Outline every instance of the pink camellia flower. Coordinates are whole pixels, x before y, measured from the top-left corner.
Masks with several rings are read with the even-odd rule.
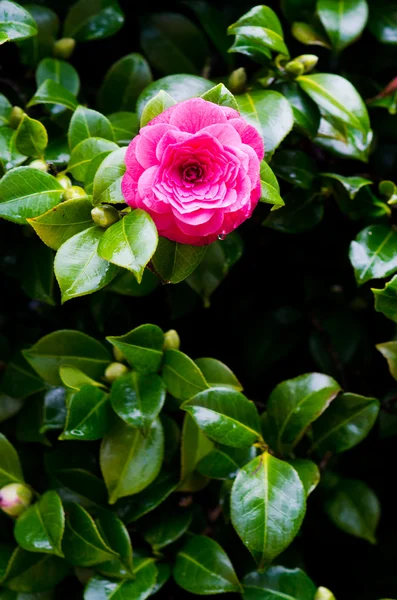
[[[174,105],[149,122],[132,141],[127,150],[125,161],[127,169],[122,181],[122,192],[127,203],[134,208],[141,208],[151,215],[161,236],[185,244],[204,245],[224,236],[232,231],[251,215],[261,195],[259,166],[264,154],[264,145],[259,133],[233,109],[217,105],[199,98],[195,98]]]

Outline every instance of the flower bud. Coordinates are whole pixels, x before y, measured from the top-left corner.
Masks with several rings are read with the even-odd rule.
[[[176,330],[172,329],[168,331],[167,331],[164,336],[164,350],[166,350],[173,349],[178,350],[180,346],[180,338]]]
[[[91,215],[93,220],[95,224],[103,228],[108,228],[119,220],[119,212],[115,208],[110,205],[95,206],[91,211]]]
[[[228,84],[229,90],[234,94],[243,94],[246,88],[247,79],[247,75],[245,70],[242,66],[232,72],[229,77]]]
[[[47,163],[44,160],[38,159],[34,160],[29,164],[29,167],[37,169],[41,171],[46,172],[48,171],[48,167]]]
[[[72,182],[70,178],[66,175],[63,173],[59,173],[56,177],[57,180],[64,189],[68,189],[68,188],[72,187]]]
[[[307,73],[311,71],[317,64],[318,60],[318,56],[311,54],[306,54],[298,56],[293,60],[298,61],[304,66],[304,72]]]
[[[73,52],[76,44],[76,41],[72,38],[63,38],[55,42],[53,49],[54,57],[66,60],[69,59]]]
[[[24,484],[15,483],[7,485],[0,490],[0,508],[7,514],[13,517],[18,517],[28,508],[31,503],[33,498],[33,494],[30,488]]]
[[[119,362],[112,362],[107,366],[105,373],[105,379],[110,383],[111,383],[123,375],[125,375],[129,370],[127,366]]]
[[[10,127],[14,129],[17,129],[25,113],[24,112],[19,106],[14,106],[12,109],[9,122]]]
[[[331,591],[324,587],[319,587],[316,593],[314,600],[336,600],[335,597]]]
[[[65,191],[62,199],[63,201],[68,200],[75,199],[81,197],[86,197],[87,195],[85,191],[82,187],[78,186],[69,186]]]
[[[304,65],[300,62],[296,60],[292,60],[285,65],[285,70],[288,74],[294,76],[292,77],[297,77],[303,74],[305,71]]]

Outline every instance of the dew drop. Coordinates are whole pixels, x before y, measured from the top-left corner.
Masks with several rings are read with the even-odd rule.
[[[218,240],[223,241],[225,240],[226,236],[226,234],[224,233],[222,233],[218,235]]]

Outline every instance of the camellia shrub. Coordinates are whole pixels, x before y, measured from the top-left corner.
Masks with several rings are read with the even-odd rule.
[[[392,0],[287,0],[256,6],[246,0],[130,3],[122,0],[46,0],[22,4],[0,0],[0,261],[2,288],[0,317],[0,600],[143,600],[155,594],[166,599],[232,593],[249,600],[389,600],[397,597],[395,558],[397,527],[393,483],[397,426],[397,234],[395,226],[397,151],[397,4]]]

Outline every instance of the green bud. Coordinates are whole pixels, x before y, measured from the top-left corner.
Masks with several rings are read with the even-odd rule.
[[[119,220],[119,213],[113,206],[109,205],[95,206],[91,211],[91,215],[93,220],[95,224],[103,228],[108,228]]]
[[[65,191],[62,199],[63,201],[68,200],[75,199],[81,197],[86,197],[87,195],[85,191],[82,187],[78,186],[69,186]]]
[[[57,59],[58,58],[66,60],[69,59],[73,52],[76,44],[76,41],[72,38],[63,38],[55,42],[53,49],[54,55]]]
[[[7,485],[0,490],[0,508],[7,514],[13,517],[18,517],[28,508],[31,503],[33,498],[33,494],[30,488],[24,484],[15,483]]]
[[[113,355],[116,361],[119,362],[125,362],[126,360],[125,356],[120,349],[114,346],[113,349]]]
[[[298,61],[304,66],[304,72],[307,73],[311,71],[317,64],[318,60],[318,56],[311,54],[306,54],[298,56],[293,60]]]
[[[14,106],[12,109],[9,122],[10,127],[14,129],[17,129],[25,113],[24,112],[19,106]]]
[[[180,338],[176,330],[172,329],[168,331],[167,331],[164,336],[164,350],[175,349],[175,350],[179,350],[180,346]]]
[[[123,375],[125,375],[129,370],[127,366],[119,362],[112,362],[107,366],[105,373],[105,379],[110,383],[111,383]]]
[[[48,171],[48,167],[47,163],[44,160],[38,159],[34,160],[29,164],[29,168],[30,167],[37,169],[41,171],[46,172]]]
[[[285,65],[285,71],[290,75],[294,77],[297,77],[303,74],[305,71],[304,65],[300,62],[296,60],[292,60]]]
[[[72,182],[70,178],[66,175],[63,173],[59,173],[56,177],[57,180],[64,189],[68,189],[68,188],[72,187]]]
[[[324,587],[319,587],[316,593],[314,600],[336,600],[335,597],[331,591]]]
[[[228,82],[228,87],[230,91],[234,94],[241,94],[245,92],[247,80],[247,75],[245,70],[242,66],[232,72],[229,77]]]

